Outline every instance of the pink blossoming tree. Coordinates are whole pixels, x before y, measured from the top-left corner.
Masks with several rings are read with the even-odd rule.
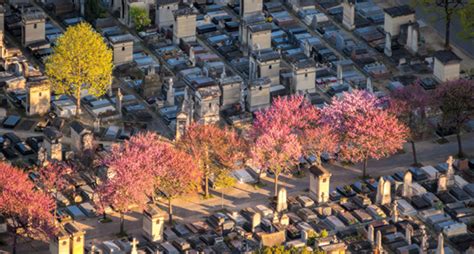
[[[408,133],[407,128],[397,119],[395,115],[382,108],[381,101],[371,94],[364,91],[357,90],[351,93],[346,93],[341,97],[332,101],[330,105],[323,109],[322,114],[323,121],[332,126],[333,126],[340,140],[340,156],[342,159],[354,162],[363,162],[363,177],[366,177],[366,171],[368,158],[379,159],[395,153],[402,148]]]
[[[4,215],[7,219],[8,227],[11,231],[13,236],[12,252],[15,254],[17,250],[17,240],[19,235],[36,239],[48,238],[54,235],[56,231],[53,220],[52,212],[55,207],[54,200],[48,195],[36,189],[34,185],[28,178],[27,174],[20,170],[3,162],[0,165],[0,213]]]

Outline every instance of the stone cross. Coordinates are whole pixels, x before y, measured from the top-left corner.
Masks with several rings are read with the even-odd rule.
[[[278,192],[277,199],[276,211],[279,212],[281,212],[287,209],[287,192],[285,188],[281,188]]]
[[[391,34],[387,32],[386,34],[385,43],[384,53],[389,57],[393,56],[392,55],[392,51],[391,38]]]
[[[439,178],[438,179],[438,183],[437,192],[439,192],[446,191],[447,189],[447,181],[448,183],[447,177],[444,173],[442,176],[441,174]]]
[[[411,224],[408,224],[405,229],[405,238],[409,246],[410,245],[412,244],[413,226],[412,228]]]
[[[439,233],[438,238],[438,244],[437,249],[435,253],[438,254],[443,254],[445,253],[444,248],[444,238],[442,233]]]
[[[412,194],[412,175],[410,171],[407,171],[404,176],[404,179],[402,192],[402,196],[406,198],[411,198]]]
[[[448,160],[445,162],[448,164],[447,175],[447,185],[450,186],[454,185],[454,171],[453,167],[454,159],[452,156],[449,156]]]
[[[398,203],[395,199],[394,202],[392,204],[391,213],[392,221],[394,222],[398,222],[399,213],[398,208]]]
[[[366,89],[369,93],[373,93],[374,92],[373,90],[373,86],[371,77],[368,77],[367,80]]]
[[[381,253],[383,252],[382,243],[382,235],[380,229],[378,232],[377,230],[376,239],[376,250],[379,252],[377,253]]]
[[[132,248],[131,249],[131,254],[138,254],[137,246],[139,242],[135,239],[137,238],[133,238],[132,242],[131,243]]]
[[[368,227],[368,233],[367,237],[369,242],[373,245],[374,245],[374,228],[372,224],[371,223]]]

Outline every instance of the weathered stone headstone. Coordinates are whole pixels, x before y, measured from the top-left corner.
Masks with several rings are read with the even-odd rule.
[[[368,227],[368,233],[367,238],[369,242],[373,245],[374,245],[374,227],[371,223]]]
[[[376,249],[378,252],[379,253],[383,253],[382,242],[382,235],[380,229],[378,232],[377,230],[376,239]]]
[[[254,213],[252,216],[251,220],[252,232],[256,229],[255,228],[259,226],[261,222],[261,217],[260,213]]]
[[[442,233],[439,233],[438,238],[438,244],[436,252],[436,254],[443,254],[445,253],[444,248],[444,238]]]
[[[438,183],[437,190],[439,192],[446,191],[447,189],[447,185],[448,179],[447,181],[447,176],[443,174],[444,175],[440,175],[438,179]]]
[[[342,66],[343,65],[339,64],[337,66],[337,79],[338,83],[342,85],[344,83],[343,80],[343,73]]]
[[[398,201],[396,200],[392,203],[391,214],[391,218],[393,222],[398,222],[399,215],[398,206]]]
[[[174,83],[173,78],[169,78],[167,81],[168,86],[167,87],[168,91],[167,89],[166,99],[167,105],[171,106],[175,104],[174,99]]]
[[[391,182],[389,181],[385,181],[384,184],[384,189],[382,194],[383,194],[382,198],[382,202],[380,203],[383,205],[392,203],[391,202]]]
[[[377,204],[381,204],[383,195],[384,183],[385,182],[383,178],[384,177],[380,177],[378,182],[377,189],[376,198],[376,202]]]
[[[287,192],[285,188],[281,188],[278,192],[277,199],[276,210],[277,212],[281,212],[287,209]]]
[[[116,99],[116,107],[118,112],[121,117],[122,115],[122,105],[123,95],[120,88],[118,88]]]
[[[391,34],[387,32],[386,35],[385,41],[385,45],[384,52],[386,56],[391,57],[392,55],[392,41]]]
[[[402,192],[402,196],[406,198],[411,198],[412,194],[412,175],[410,171],[407,171],[404,176],[404,179]]]
[[[280,224],[283,226],[288,226],[290,221],[288,216],[287,214],[283,214],[280,219]]]
[[[408,224],[405,229],[405,238],[409,246],[410,245],[412,244],[413,226],[412,228],[411,224]]]

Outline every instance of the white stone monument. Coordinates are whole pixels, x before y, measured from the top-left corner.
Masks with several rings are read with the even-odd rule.
[[[444,247],[444,238],[442,233],[439,233],[438,238],[438,243],[437,248],[435,253],[438,254],[445,254]]]
[[[412,175],[410,171],[407,171],[404,176],[404,179],[402,193],[402,197],[409,198],[411,198],[412,194]]]
[[[448,183],[447,176],[444,174],[439,176],[438,181],[437,192],[439,192],[446,191],[447,189],[447,184],[448,186],[447,181]]]
[[[133,238],[132,242],[131,243],[131,254],[138,254],[137,246],[139,242],[135,239],[137,238]]]
[[[368,227],[368,233],[367,238],[369,242],[373,245],[374,245],[374,227],[371,223]]]
[[[277,199],[276,210],[277,212],[281,212],[287,209],[287,192],[285,188],[281,188],[278,192]]]
[[[448,160],[445,162],[448,164],[448,168],[446,173],[447,179],[447,186],[449,187],[453,186],[455,182],[454,179],[454,167],[453,169],[454,158],[451,156],[449,156]]]

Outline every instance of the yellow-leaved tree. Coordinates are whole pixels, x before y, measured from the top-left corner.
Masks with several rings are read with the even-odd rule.
[[[62,36],[57,39],[57,44],[53,49],[53,53],[46,61],[46,73],[52,83],[53,90],[58,93],[63,94],[67,94],[75,97],[77,106],[76,117],[80,114],[80,106],[81,92],[86,89],[89,94],[93,95],[97,97],[106,93],[112,81],[112,71],[113,67],[112,58],[112,51],[108,48],[100,34],[94,31],[88,23],[82,22],[82,23],[69,27]]]

